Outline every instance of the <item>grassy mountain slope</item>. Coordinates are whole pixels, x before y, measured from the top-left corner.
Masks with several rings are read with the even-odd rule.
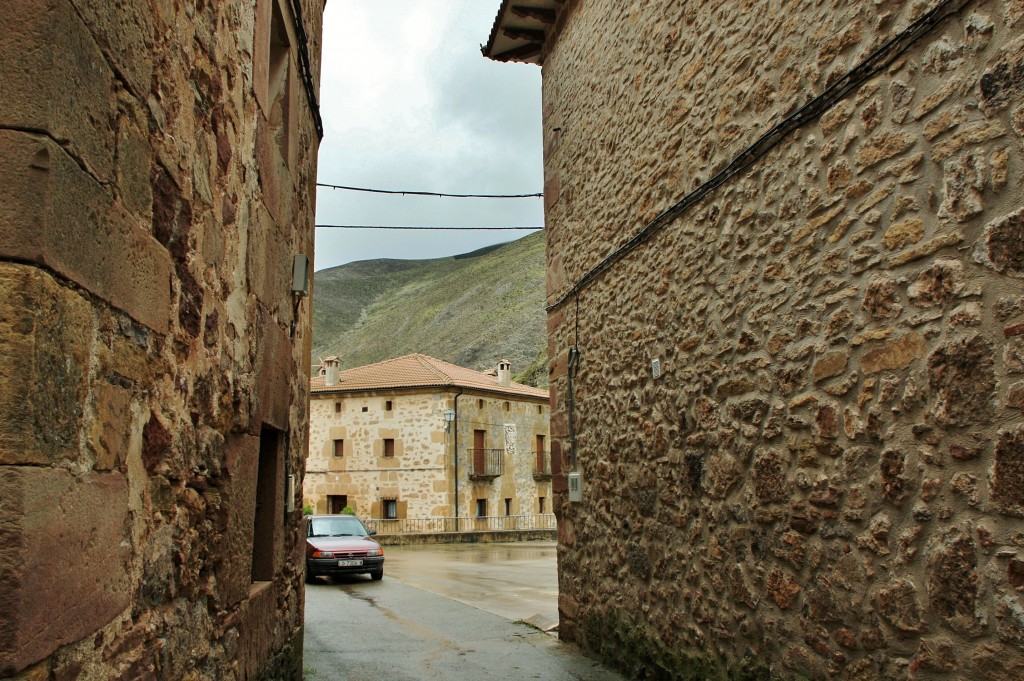
[[[419,351],[478,371],[496,367],[498,359],[509,358],[517,375],[532,367],[530,383],[546,386],[546,318],[544,310],[544,234],[539,232],[510,243],[454,257],[429,260],[377,260],[352,263],[316,273],[313,306],[313,363],[323,356],[338,355],[344,368],[362,365]]]

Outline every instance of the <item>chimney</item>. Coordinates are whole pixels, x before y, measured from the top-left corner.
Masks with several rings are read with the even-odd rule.
[[[498,384],[504,387],[511,387],[511,362],[506,359],[501,359],[498,364],[497,378]]]
[[[325,386],[333,386],[339,383],[340,361],[336,356],[331,356],[324,359],[323,362],[325,370]]]

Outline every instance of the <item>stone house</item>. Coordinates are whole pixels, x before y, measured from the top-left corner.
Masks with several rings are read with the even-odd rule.
[[[22,679],[300,679],[303,605],[301,513],[294,481],[301,479],[306,440],[311,311],[303,291],[313,248],[313,193],[320,128],[317,102],[322,0],[224,0],[204,3],[52,0],[5,3],[0,36],[0,501],[0,677]]]
[[[729,0],[622,4],[610,0],[503,2],[484,53],[490,57],[542,64],[543,81],[552,448],[568,476],[554,479],[559,530],[561,635],[646,678],[1024,679],[1024,73],[1024,5],[1017,0],[823,1]],[[569,501],[568,480],[581,482],[579,501]]]
[[[441,523],[404,523],[413,531],[455,531],[454,518],[526,516],[551,513],[551,475],[549,451],[549,408],[547,391],[511,381],[511,365],[503,360],[496,371],[478,372],[418,353],[342,371],[337,357],[325,358],[320,375],[311,378],[310,436],[303,496],[316,513],[337,513],[349,505],[364,519],[425,521],[433,518]],[[458,530],[486,529],[486,524],[460,521]]]

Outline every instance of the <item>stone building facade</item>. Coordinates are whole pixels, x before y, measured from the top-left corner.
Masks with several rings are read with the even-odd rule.
[[[707,1],[622,4],[608,0],[503,4],[485,55],[542,63],[553,449],[568,471],[582,475],[582,501],[569,503],[564,480],[557,480],[561,634],[644,678],[1024,679],[1024,75],[1024,4],[1017,0],[849,2]]]
[[[551,477],[549,447],[549,408],[547,391],[510,381],[510,368],[489,373],[471,370],[423,355],[411,355],[339,372],[337,358],[327,358],[324,369],[311,383],[309,451],[302,495],[315,513],[337,513],[349,506],[363,519],[410,520],[519,516],[551,513]],[[407,523],[411,531],[456,531],[453,521],[445,523]],[[460,521],[458,531],[489,529],[469,521]],[[386,523],[376,523],[381,531],[390,529]]]
[[[323,0],[184,2],[45,0],[4,3],[0,47],[0,662],[0,677],[22,679],[297,679],[301,677],[303,539],[297,489],[305,452],[310,335],[308,298],[292,294],[294,255],[312,257],[314,187],[320,124],[316,104]]]

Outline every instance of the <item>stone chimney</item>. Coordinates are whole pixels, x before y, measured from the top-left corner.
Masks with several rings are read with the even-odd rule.
[[[340,360],[335,356],[331,356],[323,359],[325,382],[325,386],[333,386],[339,384]]]
[[[497,379],[500,386],[507,387],[511,387],[511,363],[508,359],[503,359],[498,362]]]

